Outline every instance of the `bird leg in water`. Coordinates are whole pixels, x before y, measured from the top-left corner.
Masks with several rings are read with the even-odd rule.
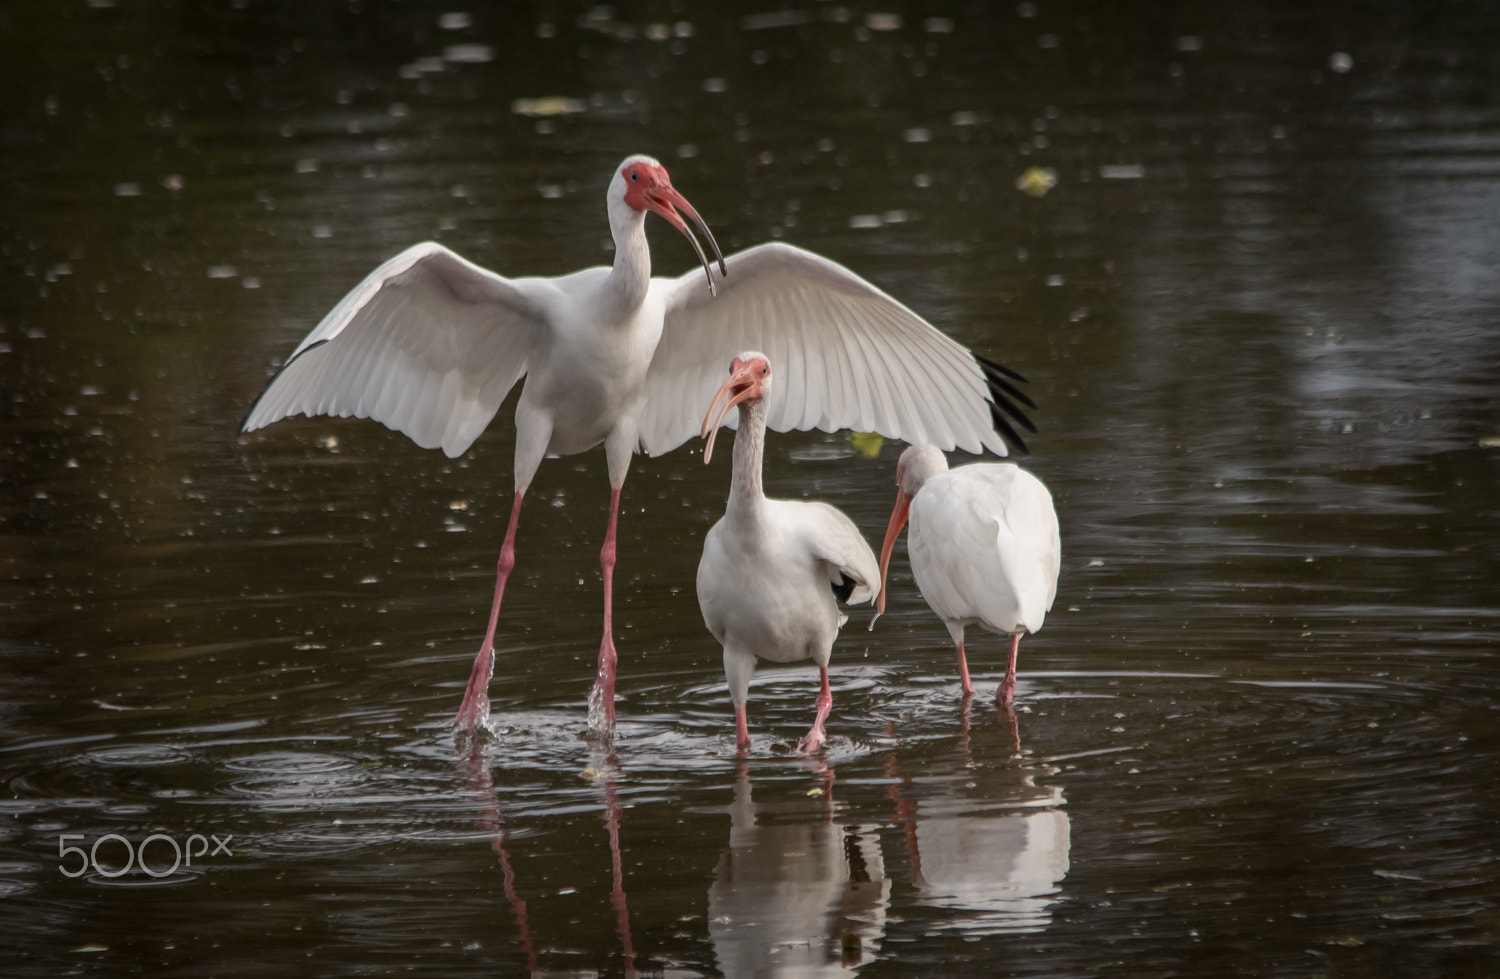
[[[741,758],[747,753],[750,747],[750,738],[748,734],[747,711],[746,706],[742,704],[735,707],[738,752]]]
[[[817,710],[815,721],[809,732],[799,744],[798,753],[807,754],[817,751],[824,741],[823,726],[830,712],[832,700],[827,668],[820,666],[821,688],[816,702]]]
[[[493,643],[506,582],[515,564],[514,542],[523,496],[523,492],[516,492],[506,534],[497,564],[497,577],[487,631],[475,661],[463,700],[453,722],[455,726],[463,726],[468,715],[467,728],[472,732],[475,726],[486,724],[489,713],[487,690],[493,672],[494,656]]]
[[[956,644],[957,656],[960,677],[963,691],[966,697],[973,694],[973,689],[966,661],[966,656],[963,643],[961,641]]]
[[[1021,636],[1020,632],[1010,635],[1011,640],[1007,672],[997,692],[997,699],[999,703],[1007,707],[1011,706],[1017,682],[1016,673],[1018,646]]]
[[[617,518],[621,491],[619,487],[612,487],[607,531],[600,557],[603,577],[604,601],[604,623],[595,684],[589,699],[589,727],[597,732],[606,733],[613,727],[615,716],[615,689],[617,654],[612,635],[612,583],[617,551]]]

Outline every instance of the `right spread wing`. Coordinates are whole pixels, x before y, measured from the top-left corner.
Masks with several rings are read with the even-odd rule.
[[[1013,383],[1020,376],[975,355],[866,280],[829,259],[783,243],[767,243],[726,258],[729,275],[717,281],[719,294],[711,296],[694,273],[663,282],[667,306],[662,337],[651,364],[640,428],[642,446],[653,456],[670,450],[699,432],[703,415],[733,356],[750,349],[765,353],[778,377],[770,396],[768,428],[872,431],[904,441],[1006,455],[1006,441],[1025,451],[1016,428],[1035,431],[1020,406],[1035,407]]]
[[[542,304],[546,279],[511,280],[476,266],[439,244],[428,242],[411,247],[383,264],[350,292],[298,346],[253,406],[240,431],[244,434],[296,414],[371,418],[407,435],[424,448],[441,447],[450,458],[462,454],[484,429],[518,379],[526,372],[546,330]]]

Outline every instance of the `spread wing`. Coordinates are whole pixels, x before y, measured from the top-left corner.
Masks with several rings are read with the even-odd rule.
[[[543,305],[548,284],[540,279],[510,280],[473,264],[437,243],[415,245],[381,265],[341,301],[298,346],[261,394],[240,429],[243,434],[296,414],[371,418],[407,435],[424,448],[441,447],[450,458],[465,451],[489,423],[512,387],[526,371],[545,333]]]
[[[835,262],[784,243],[767,243],[730,256],[716,298],[703,289],[698,269],[665,284],[667,310],[662,337],[651,365],[640,428],[642,448],[651,455],[665,453],[695,434],[733,356],[750,349],[766,354],[778,378],[770,396],[768,424],[774,430],[807,429],[873,431],[894,439],[1007,455],[1006,441],[1025,451],[1016,427],[1036,431],[1019,406],[1035,406],[1012,382],[1025,379],[970,352],[881,290]]]

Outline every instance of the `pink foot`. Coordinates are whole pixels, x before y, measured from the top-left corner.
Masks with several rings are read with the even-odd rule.
[[[1006,708],[1011,708],[1013,705],[1014,693],[1016,685],[1016,680],[1012,677],[1008,677],[1002,681],[997,690],[997,703]]]
[[[1020,633],[1011,635],[1011,641],[1007,672],[997,691],[997,701],[1002,707],[1011,708],[1013,701],[1014,693],[1017,684],[1016,675],[1016,666]]]
[[[797,750],[799,754],[809,754],[818,750],[825,742],[823,726],[831,710],[831,691],[826,667],[820,667],[821,685],[817,700],[817,712],[814,724],[809,732],[799,743]]]
[[[814,728],[798,743],[797,753],[805,755],[815,752],[821,748],[826,739],[823,731],[818,728]]]
[[[489,702],[487,690],[493,671],[494,656],[492,647],[487,644],[476,657],[461,705],[452,723],[456,727],[465,727],[471,734],[476,726],[485,726],[489,717]]]
[[[590,729],[603,734],[609,733],[615,722],[615,686],[617,655],[612,639],[606,634],[601,646],[596,681],[589,698],[588,715]]]
[[[748,754],[751,746],[750,738],[748,734],[747,713],[746,708],[742,705],[736,708],[737,749],[738,755],[742,758]]]

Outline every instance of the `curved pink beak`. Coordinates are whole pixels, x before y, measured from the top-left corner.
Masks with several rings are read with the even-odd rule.
[[[877,617],[884,613],[887,591],[885,587],[889,561],[895,542],[908,517],[912,497],[908,495],[898,487],[896,503],[890,518],[881,551],[880,564],[881,585],[877,605]]]
[[[704,464],[709,463],[717,433],[725,416],[731,408],[745,401],[761,395],[762,391],[758,375],[754,368],[754,362],[746,362],[735,359],[730,376],[717,391],[704,419],[699,437],[708,439],[704,451]],[[718,402],[727,398],[721,409]]]
[[[722,254],[706,223],[691,204],[667,182],[664,173],[660,182],[646,190],[642,195],[645,205],[682,233],[691,243],[705,270],[711,294],[716,295],[716,288],[712,278],[710,262],[701,245],[678,211],[684,212],[706,239],[716,258],[722,275],[727,275],[727,268]]]

